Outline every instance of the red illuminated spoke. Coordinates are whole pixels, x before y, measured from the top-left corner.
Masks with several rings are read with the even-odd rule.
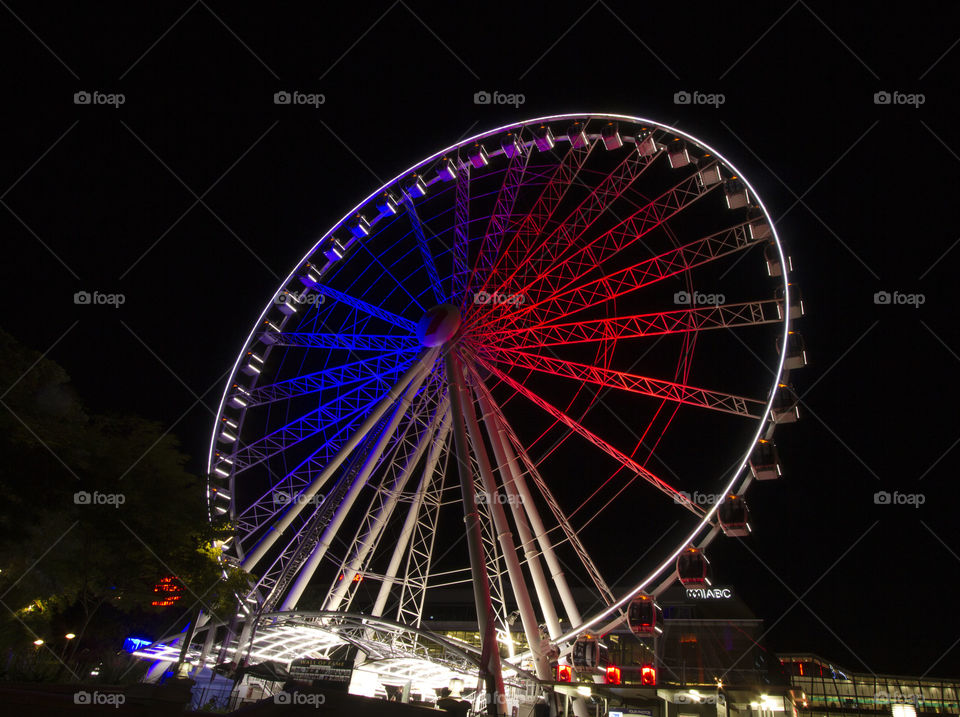
[[[507,245],[496,257],[486,276],[481,276],[482,284],[479,290],[488,291],[499,286],[499,279],[506,270],[506,266],[515,265],[527,257],[532,249],[531,242],[543,232],[553,217],[555,211],[576,179],[597,143],[591,141],[587,146],[579,148],[569,148],[530,211],[525,214],[516,227]],[[473,309],[472,305],[468,304],[468,314]]]
[[[524,296],[527,303],[537,303],[543,296],[551,296],[573,285],[626,247],[632,244],[711,191],[719,185],[701,186],[697,175],[693,175],[641,208],[609,230],[584,241],[579,231],[576,235],[578,241],[565,241],[559,248],[546,241],[534,254],[546,259],[538,265],[536,277],[524,285],[510,288],[509,293]]]
[[[747,248],[763,240],[752,238],[748,221],[727,230],[705,237],[580,285],[558,290],[537,302],[507,311],[500,306],[491,306],[491,318],[478,327],[480,331],[503,330],[509,327],[538,327],[625,294]]]
[[[496,259],[504,236],[507,232],[513,213],[515,203],[526,174],[526,170],[533,152],[531,151],[517,153],[510,161],[487,225],[476,260],[468,282],[467,293],[470,298],[478,283],[488,276]]]
[[[632,151],[623,162],[601,182],[579,206],[544,239],[540,231],[523,236],[526,240],[521,261],[512,272],[500,285],[496,291],[507,290],[523,269],[529,267],[535,272],[552,265],[584,236],[597,219],[618,199],[625,193],[661,153],[644,157]],[[510,293],[523,293],[522,289]]]
[[[494,357],[496,361],[520,368],[533,369],[541,372],[575,380],[581,383],[590,383],[717,411],[755,418],[762,417],[765,403],[761,401],[673,382],[614,371],[595,366],[499,347]]]
[[[780,302],[771,300],[644,314],[639,315],[533,327],[524,327],[484,333],[486,341],[518,349],[524,349],[600,341],[604,342],[722,328],[733,328],[777,322],[779,318],[774,308]]]
[[[480,357],[476,360],[485,367],[490,373],[576,433],[615,459],[626,469],[639,476],[675,501],[698,515],[702,515],[704,511],[671,486],[631,458],[598,436],[571,417]]]

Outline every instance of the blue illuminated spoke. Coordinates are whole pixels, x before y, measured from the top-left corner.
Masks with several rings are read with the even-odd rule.
[[[361,312],[381,319],[407,331],[413,335],[416,330],[416,324],[380,307],[373,305],[323,284],[316,284],[312,287],[320,293],[334,300],[350,306]]]
[[[412,351],[400,350],[343,365],[234,393],[231,397],[244,402],[249,407],[285,400],[329,389],[334,390],[359,381],[382,380],[400,373],[414,359]]]
[[[419,348],[419,343],[415,337],[402,336],[347,333],[282,332],[270,335],[274,345],[289,347],[299,347],[319,349],[343,349],[353,351],[412,351]]]
[[[434,258],[427,241],[422,224],[411,199],[407,199],[404,203],[417,240],[425,268],[428,274],[436,302],[439,304],[444,302],[444,294]]]

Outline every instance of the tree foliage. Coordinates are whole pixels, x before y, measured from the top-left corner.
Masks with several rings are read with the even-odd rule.
[[[38,637],[55,641],[68,631],[78,635],[70,650],[95,648],[101,634],[119,650],[123,633],[133,628],[169,631],[187,620],[201,607],[223,618],[231,615],[233,595],[245,583],[245,575],[232,568],[224,579],[216,541],[228,538],[229,530],[208,523],[204,481],[186,469],[188,460],[177,440],[154,421],[131,415],[93,415],[84,408],[62,367],[21,345],[0,329],[0,488],[3,496],[0,523],[0,642],[4,647],[28,644]],[[168,609],[151,606],[159,579],[174,575],[183,587],[180,600]]]

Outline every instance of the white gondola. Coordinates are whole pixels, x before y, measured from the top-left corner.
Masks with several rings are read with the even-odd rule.
[[[590,635],[581,635],[576,641],[573,648],[572,657],[573,666],[578,669],[603,669],[609,664],[608,649],[598,638]]]
[[[636,636],[654,636],[662,633],[662,610],[653,596],[641,592],[633,598],[628,607],[627,619],[631,630]]]

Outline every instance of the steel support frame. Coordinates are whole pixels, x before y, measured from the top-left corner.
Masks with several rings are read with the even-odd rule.
[[[403,375],[394,386],[378,402],[370,412],[363,424],[340,449],[319,474],[298,496],[298,500],[291,505],[277,522],[270,526],[269,530],[245,558],[241,566],[246,570],[252,570],[301,512],[305,504],[315,496],[326,481],[346,459],[353,450],[404,392],[410,383],[428,371],[436,358],[439,349],[426,349],[420,357]]]
[[[444,358],[446,374],[449,386],[452,410],[455,453],[460,482],[471,567],[472,582],[479,629],[482,641],[482,652],[480,677],[485,686],[486,700],[489,715],[505,715],[505,695],[498,648],[494,627],[494,617],[478,512],[469,446],[464,418],[467,396],[461,367],[453,345],[446,345]]]

